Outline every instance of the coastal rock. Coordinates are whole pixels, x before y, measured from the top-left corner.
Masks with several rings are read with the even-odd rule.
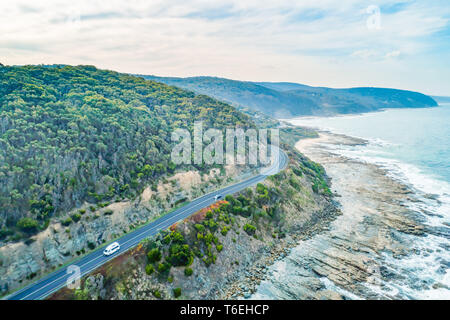
[[[396,266],[399,261],[412,255],[420,255],[425,258],[432,253],[423,252],[411,245],[413,237],[420,238],[428,234],[440,235],[448,238],[448,228],[444,227],[425,228],[416,212],[411,211],[406,203],[415,196],[408,187],[392,179],[382,168],[340,156],[333,152],[333,146],[352,145],[359,142],[345,136],[322,133],[320,139],[302,140],[296,146],[313,160],[322,164],[332,179],[332,191],[340,195],[339,201],[342,214],[320,233],[308,239],[302,240],[286,257],[275,264],[262,284],[265,293],[273,293],[269,298],[294,299],[381,299],[402,299],[410,297],[401,291],[391,289],[391,283],[421,292],[431,289],[430,283]],[[267,298],[260,295],[257,288],[255,298]],[[438,284],[433,284],[434,288],[445,288]],[[442,270],[448,270],[445,265]]]
[[[103,276],[100,274],[95,274],[97,275],[90,276],[86,279],[85,284],[85,288],[88,293],[89,291],[90,299],[95,300],[100,300],[105,298],[106,294],[106,290],[103,283],[104,281]]]

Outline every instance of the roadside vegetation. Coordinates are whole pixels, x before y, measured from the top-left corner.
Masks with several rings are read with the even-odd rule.
[[[189,294],[189,282],[196,281],[198,276],[205,277],[205,270],[211,270],[224,259],[231,262],[230,268],[245,268],[241,264],[240,254],[231,248],[239,241],[259,242],[268,244],[280,241],[289,234],[293,219],[297,220],[295,213],[299,214],[304,208],[308,208],[316,198],[329,198],[330,194],[325,173],[321,166],[312,162],[297,152],[290,149],[290,164],[288,168],[276,175],[270,177],[264,182],[235,194],[226,196],[224,200],[219,201],[207,208],[201,210],[192,216],[151,238],[143,241],[132,255],[126,268],[121,268],[105,265],[101,273],[105,276],[109,293],[124,298],[131,298],[130,294],[136,294],[133,285],[135,277],[144,277],[153,298],[162,299],[174,299]],[[290,214],[285,213],[288,207],[295,211]],[[142,275],[138,270],[144,270]],[[315,187],[316,181],[319,187]]]

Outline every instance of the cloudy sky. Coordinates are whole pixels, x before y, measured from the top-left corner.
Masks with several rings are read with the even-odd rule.
[[[211,75],[243,80],[270,81],[290,81],[313,85],[339,87],[362,86],[378,86],[417,90],[425,93],[450,96],[450,0],[393,1],[389,0],[293,0],[253,0],[211,1],[196,0],[58,1],[0,0],[0,61],[4,64],[87,64],[123,72],[169,76]]]

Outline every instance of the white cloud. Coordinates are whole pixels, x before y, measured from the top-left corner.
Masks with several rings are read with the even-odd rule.
[[[398,50],[394,50],[394,51],[389,52],[384,56],[387,58],[396,58],[400,56],[401,54],[402,53]]]
[[[70,2],[58,0],[34,1],[0,1],[0,56],[5,64],[45,63],[92,64],[102,67],[126,72],[181,76],[194,75],[217,75],[233,78],[253,80],[295,81],[318,85],[346,86],[363,85],[395,86],[420,90],[423,80],[432,85],[428,90],[441,93],[450,92],[450,85],[438,76],[430,74],[430,70],[448,70],[449,52],[442,53],[430,63],[430,51],[440,49],[440,40],[430,40],[435,33],[448,27],[449,8],[445,1],[408,1],[400,9],[392,10],[398,1],[388,0],[367,1],[353,0],[334,1],[330,0],[302,1],[281,0],[217,1],[188,0],[180,1],[155,0],[105,1],[98,0]],[[381,29],[369,30],[366,21],[369,16],[365,10],[374,3],[381,8]],[[428,70],[421,77],[420,70]]]

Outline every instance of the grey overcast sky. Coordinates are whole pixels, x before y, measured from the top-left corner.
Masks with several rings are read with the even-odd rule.
[[[240,0],[224,1],[172,0],[46,1],[0,0],[0,61],[4,64],[87,64],[122,72],[171,76],[210,75],[242,80],[265,81],[288,81],[320,86],[342,87],[359,86],[379,86],[415,90],[430,94],[450,96],[450,5],[448,0],[393,1],[389,0],[310,0],[296,1],[288,0]]]

